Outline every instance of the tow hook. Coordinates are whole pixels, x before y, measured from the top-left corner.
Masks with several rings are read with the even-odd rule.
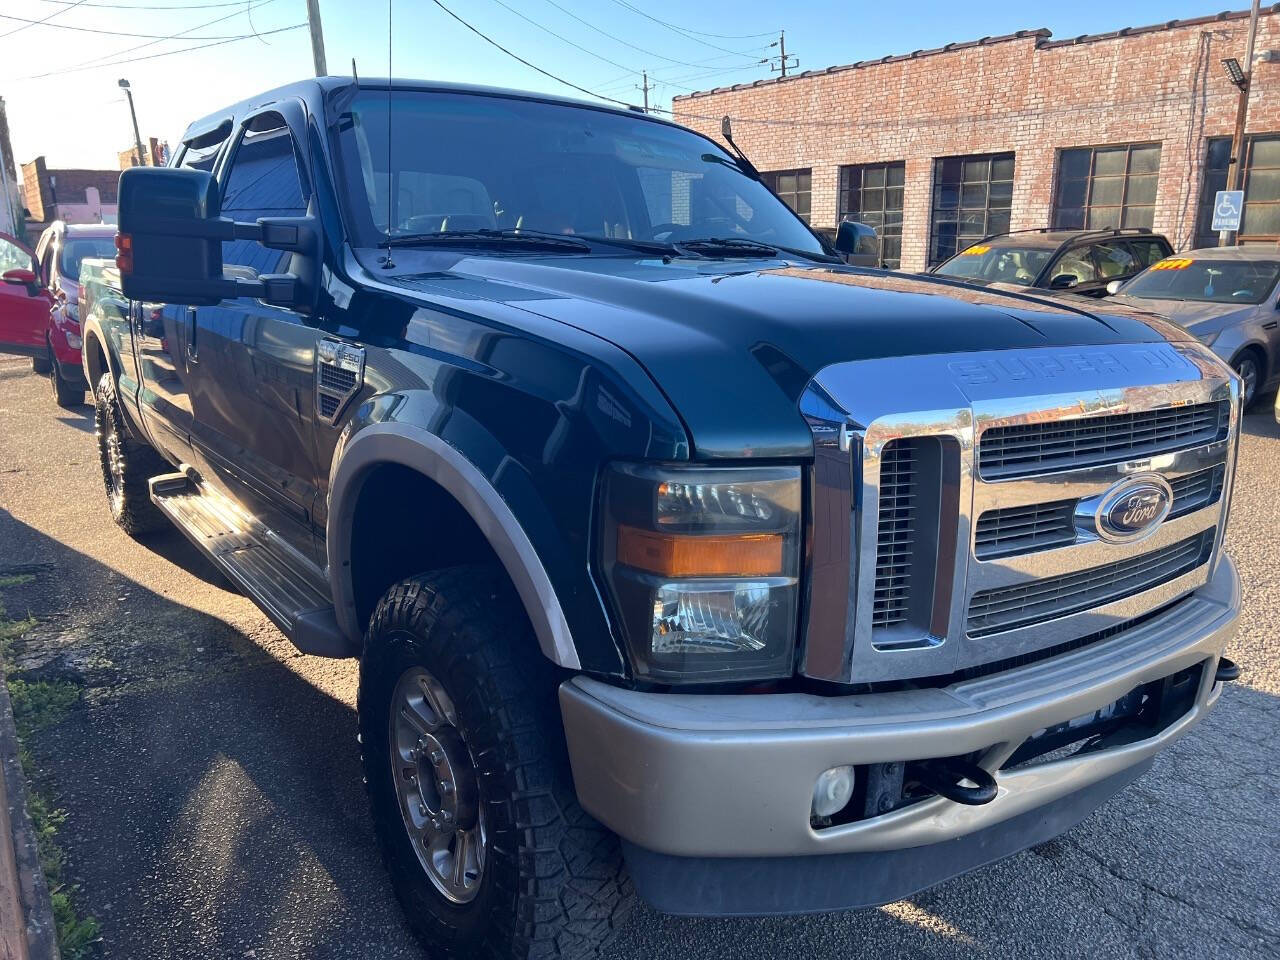
[[[927,761],[914,766],[913,772],[920,783],[936,793],[955,802],[967,805],[983,805],[994,800],[998,792],[997,783],[991,774],[973,762],[953,758]],[[971,787],[962,785],[961,780],[967,780],[976,785]]]
[[[1239,679],[1241,672],[1240,668],[1234,661],[1224,656],[1219,659],[1215,675],[1215,682],[1227,683],[1235,681]]]

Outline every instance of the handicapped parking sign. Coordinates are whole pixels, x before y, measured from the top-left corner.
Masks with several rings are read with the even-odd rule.
[[[1238,231],[1240,227],[1244,200],[1244,192],[1239,190],[1221,190],[1216,192],[1211,230],[1219,231]]]

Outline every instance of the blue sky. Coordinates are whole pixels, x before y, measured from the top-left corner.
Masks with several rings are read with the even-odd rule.
[[[937,2],[891,3],[856,0],[772,3],[727,0],[439,0],[445,7],[522,58],[592,91],[639,103],[639,70],[648,70],[657,84],[651,101],[668,106],[673,93],[769,76],[768,68],[755,62],[778,52],[766,46],[785,28],[787,49],[805,70],[1033,28],[1049,28],[1057,38],[1217,13],[1223,0],[1072,0],[1070,4]],[[187,122],[236,100],[313,72],[307,31],[281,29],[306,21],[306,0],[79,0],[0,0],[0,94],[6,101],[16,157],[24,162],[43,152],[54,167],[114,167],[116,152],[131,145],[128,111],[116,79],[126,76],[133,84],[142,133],[176,141]],[[454,19],[434,0],[393,0],[392,58],[395,75],[491,84],[577,95],[574,91],[508,57]],[[387,0],[320,0],[330,73],[348,74],[354,56],[362,76],[387,74]],[[94,34],[89,29],[159,37],[187,31],[180,40]],[[46,24],[30,25],[7,17],[37,20],[55,14]],[[255,31],[259,37],[222,43]],[[217,43],[203,50],[171,51]],[[123,65],[112,61],[152,57]]]

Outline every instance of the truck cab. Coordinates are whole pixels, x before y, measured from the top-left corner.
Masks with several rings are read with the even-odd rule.
[[[115,521],[138,537],[171,522],[185,533],[308,654],[360,658],[359,728],[373,823],[406,917],[428,948],[449,956],[597,955],[625,915],[633,890],[664,911],[705,916],[813,912],[885,903],[1060,834],[1143,773],[1158,752],[1200,722],[1236,673],[1224,654],[1240,607],[1238,575],[1222,548],[1239,428],[1239,379],[1190,335],[1155,318],[845,265],[765,185],[746,161],[709,138],[648,115],[536,94],[423,82],[321,78],[268,92],[193,123],[169,167],[122,174],[116,269],[100,269],[83,326],[108,503]]]

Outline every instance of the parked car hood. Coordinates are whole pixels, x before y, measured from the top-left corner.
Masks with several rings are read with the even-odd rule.
[[[1245,305],[1186,300],[1141,298],[1127,296],[1122,293],[1114,296],[1110,302],[1153,312],[1181,326],[1198,338],[1208,338],[1235,324],[1245,322],[1253,317],[1261,309],[1266,309],[1266,304],[1249,304]]]
[[[800,394],[820,368],[843,361],[920,354],[1191,339],[1184,332],[1145,312],[1086,310],[1035,297],[993,293],[973,286],[891,272],[803,262],[597,257],[492,257],[415,253],[412,258],[398,253],[399,273],[383,279],[419,293],[484,299],[508,303],[595,334],[628,352],[645,367],[684,421],[698,457],[801,456],[811,453],[811,436],[797,409]]]

